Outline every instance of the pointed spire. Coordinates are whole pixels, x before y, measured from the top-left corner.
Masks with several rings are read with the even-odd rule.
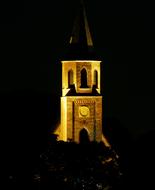
[[[83,0],[81,0],[80,3],[79,13],[76,18],[74,22],[74,24],[72,34],[70,38],[70,44],[76,44],[80,43],[82,45],[93,46],[93,43],[89,27],[87,18],[86,13],[86,12]]]
[[[75,18],[72,32],[69,43],[68,45],[69,45],[68,53],[66,56],[67,59],[94,59],[94,57],[97,58],[94,55],[93,42],[89,26],[88,22],[85,8],[83,0],[81,0],[78,9],[78,13],[76,17]]]

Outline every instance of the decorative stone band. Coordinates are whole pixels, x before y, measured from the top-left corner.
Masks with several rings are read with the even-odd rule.
[[[78,105],[85,104],[92,104],[96,102],[93,100],[75,100],[74,103]]]

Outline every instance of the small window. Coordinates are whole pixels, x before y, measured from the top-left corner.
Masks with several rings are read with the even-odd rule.
[[[73,84],[73,70],[69,70],[68,75],[68,87],[70,88]]]
[[[97,89],[98,87],[98,73],[96,69],[94,72],[94,84]]]

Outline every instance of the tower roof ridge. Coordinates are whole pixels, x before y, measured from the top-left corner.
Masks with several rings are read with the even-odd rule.
[[[92,36],[91,35],[89,26],[87,17],[86,12],[85,6],[83,0],[81,0],[80,3],[79,11],[74,21],[74,23],[71,37],[70,38],[70,44],[80,44],[86,46],[93,46]]]

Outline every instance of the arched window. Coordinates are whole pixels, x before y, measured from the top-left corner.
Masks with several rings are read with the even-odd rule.
[[[94,72],[94,84],[97,89],[98,87],[98,73],[96,69]]]
[[[81,71],[81,88],[88,88],[87,83],[87,72],[85,68],[84,67]]]
[[[73,70],[69,70],[68,73],[68,87],[70,88],[73,84]]]

